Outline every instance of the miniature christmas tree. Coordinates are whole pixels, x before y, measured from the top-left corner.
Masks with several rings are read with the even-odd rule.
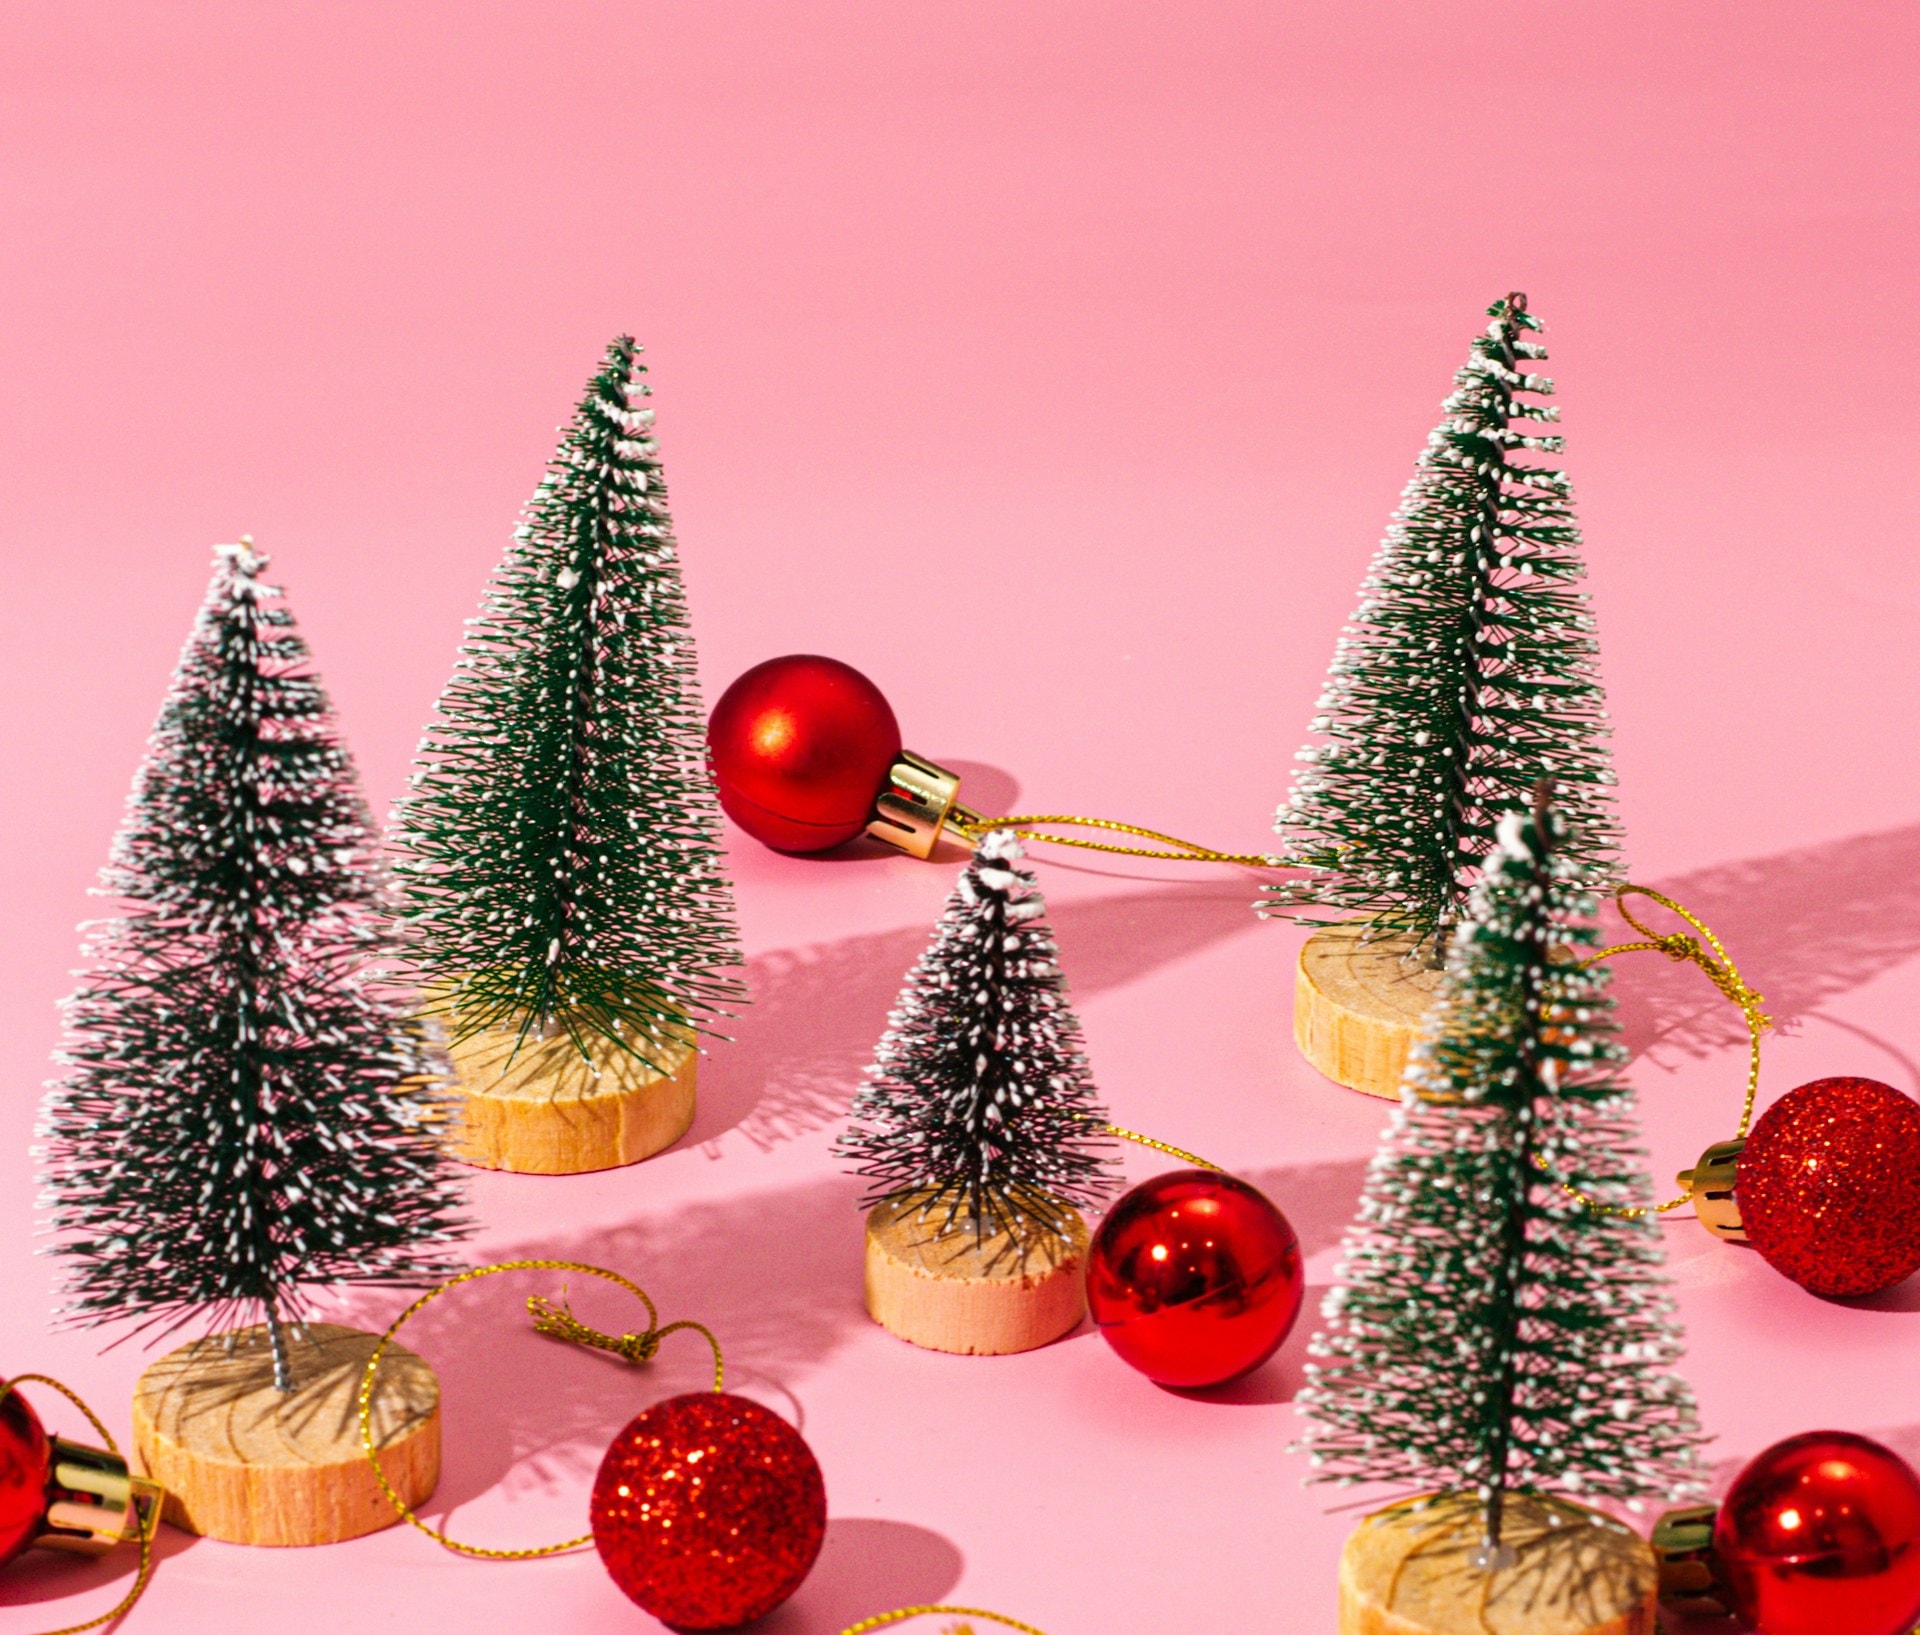
[[[326,698],[276,589],[260,579],[267,561],[246,541],[218,549],[210,590],[166,700],[100,891],[125,906],[121,917],[90,928],[89,967],[68,1009],[67,1077],[52,1090],[41,1133],[59,1251],[70,1263],[65,1316],[84,1325],[129,1318],[171,1328],[204,1311],[221,1329],[264,1320],[278,1389],[295,1388],[284,1325],[303,1310],[307,1284],[421,1284],[447,1270],[443,1247],[460,1235],[456,1188],[429,1119],[438,1107],[421,1038],[367,979],[368,962],[384,952],[376,842]]]
[[[1004,830],[984,836],[950,898],[931,945],[913,970],[853,1107],[854,1123],[836,1148],[871,1185],[864,1205],[910,1202],[922,1218],[937,1219],[942,1234],[964,1220],[976,1242],[1000,1235],[1019,1248],[1060,1234],[1069,1206],[1094,1204],[1114,1184],[1103,1111],[1096,1096],[1039,893],[1018,841]]]
[[[1306,879],[1268,888],[1278,909],[1315,905],[1369,916],[1371,933],[1401,933],[1437,966],[1503,813],[1524,807],[1538,779],[1553,778],[1568,830],[1561,862],[1589,886],[1600,886],[1618,870],[1604,704],[1569,485],[1562,472],[1533,462],[1536,455],[1560,453],[1563,440],[1528,428],[1557,419],[1550,380],[1529,370],[1546,349],[1525,336],[1541,327],[1518,292],[1489,308],[1492,321],[1475,342],[1363,586],[1361,602],[1338,646],[1313,729],[1327,741],[1299,752],[1304,767],[1275,821],[1288,861],[1310,870]]]
[[[1596,941],[1583,852],[1545,806],[1500,817],[1495,848],[1450,947],[1434,1034],[1415,1051],[1402,1103],[1371,1169],[1301,1398],[1317,1480],[1393,1483],[1472,1495],[1484,1533],[1482,1565],[1500,1565],[1505,1509],[1519,1493],[1630,1501],[1691,1486],[1698,1435],[1690,1390],[1669,1368],[1681,1350],[1636,1140],[1630,1091],[1620,1079],[1605,969],[1576,962]]]
[[[644,380],[633,340],[621,336],[608,348],[492,583],[422,747],[415,783],[396,825],[414,962],[440,1009],[451,1014],[455,1045],[489,1030],[511,1033],[514,1048],[538,1038],[563,1038],[596,1077],[602,1065],[626,1055],[663,1074],[690,1055],[695,1032],[744,996],[727,968],[740,963],[730,892],[719,858],[719,813],[704,766],[703,721],[692,640]]]

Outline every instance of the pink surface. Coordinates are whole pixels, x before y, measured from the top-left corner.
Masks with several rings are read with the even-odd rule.
[[[275,557],[380,805],[394,796],[467,614],[601,346],[619,328],[647,342],[709,698],[751,662],[796,648],[844,656],[887,688],[914,748],[965,764],[975,800],[1127,816],[1232,848],[1262,845],[1340,620],[1482,307],[1517,286],[1547,321],[1593,571],[1635,877],[1675,893],[1722,931],[1784,1024],[1763,1095],[1825,1073],[1863,1073],[1920,1089],[1920,761],[1911,753],[1916,562],[1916,13],[1902,4],[1147,3],[806,4],[13,4],[0,57],[0,449],[7,621],[0,679],[4,763],[0,1367],[65,1376],[120,1425],[141,1352],[46,1329],[52,1267],[31,1257],[30,1130],[90,885],[216,542],[249,529]],[[832,1531],[814,1579],[765,1629],[816,1635],[898,1602],[950,1595],[1023,1616],[1054,1635],[1329,1631],[1336,1553],[1349,1524],[1288,1453],[1306,1326],[1246,1384],[1200,1401],[1149,1386],[1088,1333],[1014,1360],[957,1360],[909,1350],[862,1316],[853,1190],[826,1155],[850,1087],[952,875],[895,855],[793,860],[739,842],[733,854],[757,1003],[707,1066],[695,1135],[645,1167],[574,1181],[479,1177],[480,1257],[557,1251],[615,1264],[723,1335],[747,1389],[800,1420],[827,1473]],[[1255,923],[1237,874],[1061,862],[1044,874],[1102,1086],[1117,1118],[1208,1154],[1266,1187],[1302,1232],[1317,1298],[1386,1109],[1317,1080],[1287,1037],[1293,929]],[[1666,1228],[1719,1478],[1772,1439],[1819,1425],[1860,1430],[1920,1456],[1920,1282],[1860,1307],[1820,1303],[1681,1220]],[[455,1560],[404,1529],[329,1551],[253,1552],[174,1536],[137,1630],[646,1630],[590,1557],[508,1567]],[[514,1333],[504,1278],[417,1335],[448,1380],[449,1463],[435,1514],[470,1538],[519,1544],[577,1529],[597,1455],[631,1411],[699,1377],[697,1342],[640,1376]],[[1741,1056],[1699,976],[1643,958],[1620,983],[1661,1178],[1731,1127]],[[104,1570],[39,1559],[0,1578],[0,1630],[39,1630],[104,1608]]]

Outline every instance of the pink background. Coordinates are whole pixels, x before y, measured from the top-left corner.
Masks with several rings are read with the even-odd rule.
[[[1263,845],[1340,620],[1483,306],[1519,286],[1549,324],[1601,624],[1635,878],[1675,892],[1720,928],[1785,1025],[1763,1093],[1841,1071],[1920,1088],[1920,762],[1912,753],[1915,492],[1916,12],[1907,4],[1155,3],[497,3],[9,4],[0,52],[0,395],[5,587],[0,1083],[0,1367],[63,1375],[121,1425],[141,1351],[47,1330],[51,1267],[32,1258],[31,1127],[90,885],[217,542],[249,529],[276,559],[380,807],[392,799],[481,585],[607,337],[630,328],[646,342],[709,697],[760,657],[816,649],[858,663],[892,695],[914,747],[964,765],[976,801],[1127,816],[1233,848]],[[1200,1401],[1149,1386],[1088,1333],[1014,1360],[951,1360],[893,1342],[861,1313],[853,1188],[826,1155],[849,1090],[950,882],[952,861],[782,859],[733,837],[755,1006],[707,1065],[694,1137],[645,1167],[573,1181],[478,1177],[479,1257],[556,1251],[612,1263],[722,1334],[745,1388],[800,1419],[825,1468],[834,1522],[820,1568],[767,1631],[822,1633],[907,1599],[968,1598],[1065,1635],[1330,1630],[1342,1515],[1287,1451],[1307,1327],[1245,1385]],[[1295,1057],[1287,1021],[1296,930],[1254,922],[1247,877],[1061,860],[1044,877],[1099,1078],[1116,1117],[1212,1156],[1265,1186],[1303,1232],[1317,1298],[1386,1108],[1323,1083]],[[1681,1220],[1666,1227],[1716,1470],[1821,1424],[1870,1432],[1920,1457],[1920,1282],[1860,1307],[1821,1303]],[[587,1557],[508,1567],[458,1561],[403,1529],[328,1551],[254,1552],[176,1536],[136,1627],[155,1632],[652,1628]],[[632,1411],[700,1375],[696,1344],[639,1377],[517,1334],[502,1279],[415,1337],[445,1374],[449,1459],[436,1513],[469,1538],[518,1544],[577,1530],[598,1453]],[[1661,1181],[1733,1124],[1742,1061],[1702,979],[1642,957],[1620,984]],[[0,1578],[0,1629],[40,1629],[101,1609],[112,1570],[37,1559]],[[354,1302],[376,1327],[398,1299]]]

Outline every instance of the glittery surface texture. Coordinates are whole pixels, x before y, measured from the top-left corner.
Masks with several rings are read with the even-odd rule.
[[[595,1546],[614,1581],[630,1599],[663,1622],[684,1630],[727,1629],[760,1617],[789,1597],[809,1572],[825,1537],[826,1501],[820,1468],[804,1440],[786,1421],[753,1401],[727,1393],[705,1392],[672,1398],[635,1417],[608,1448],[593,1488],[591,1518]]]
[[[1835,1077],[1812,1081],[1787,1093],[1759,1119],[1739,1160],[1735,1197],[1750,1242],[1772,1266],[1813,1293],[1831,1297],[1860,1296],[1887,1289],[1920,1269],[1920,1104],[1889,1086],[1866,1078]]]

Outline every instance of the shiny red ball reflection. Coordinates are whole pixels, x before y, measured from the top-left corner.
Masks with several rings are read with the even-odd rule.
[[[51,1442],[38,1417],[26,1400],[15,1390],[0,1400],[0,1566],[26,1550],[40,1532],[48,1504],[48,1481],[52,1466]]]
[[[1920,1479],[1898,1454],[1866,1438],[1843,1432],[1814,1432],[1784,1440],[1758,1456],[1736,1478],[1715,1519],[1714,1557],[1743,1618],[1763,1635],[1907,1635],[1920,1619]]]
[[[1087,1289],[1090,1311],[1103,1337],[1126,1362],[1158,1383],[1181,1388],[1219,1385],[1257,1368],[1275,1353],[1298,1317],[1304,1291],[1299,1239],[1281,1212],[1254,1187],[1220,1172],[1190,1169],[1158,1176],[1127,1193],[1109,1212],[1093,1238],[1088,1259]]]

